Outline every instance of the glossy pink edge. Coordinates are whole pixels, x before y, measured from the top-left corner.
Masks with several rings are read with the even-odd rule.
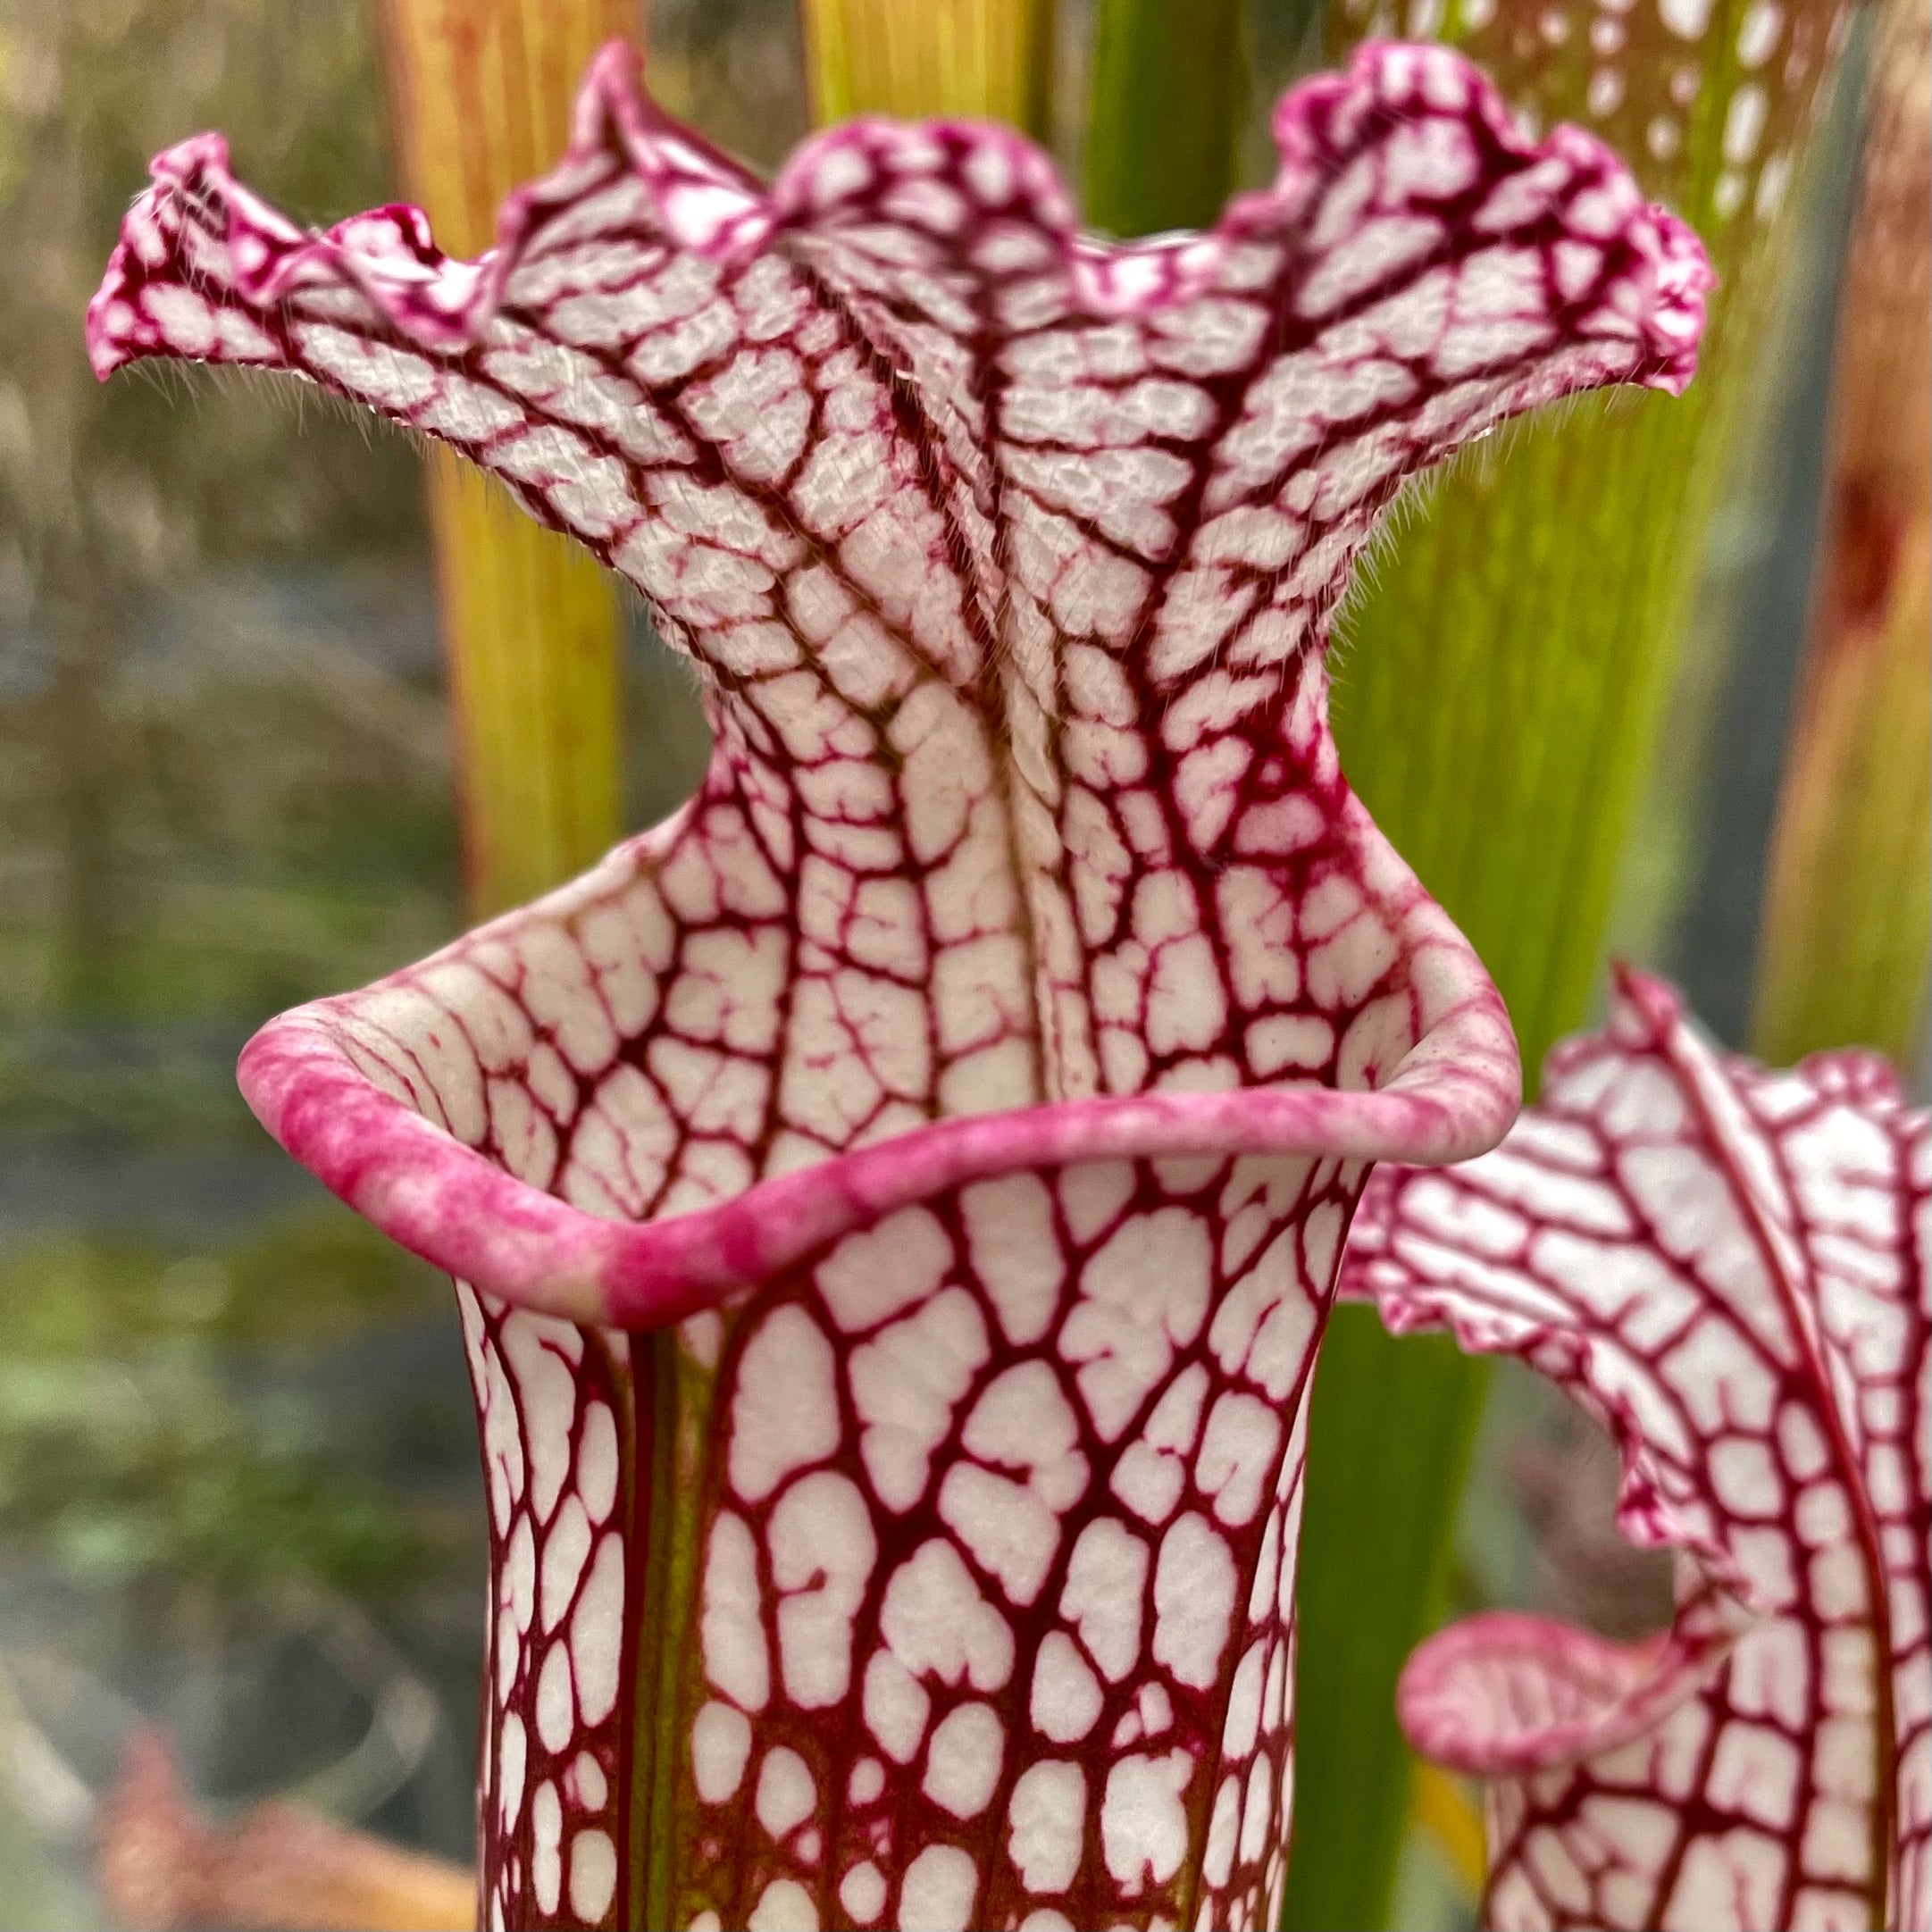
[[[1615,1749],[1645,1734],[1705,1681],[1728,1652],[1734,1634],[1719,1617],[1703,1616],[1688,1627],[1683,1617],[1669,1628],[1632,1643],[1618,1643],[1551,1618],[1510,1611],[1490,1611],[1462,1618],[1434,1635],[1413,1654],[1398,1684],[1397,1707],[1405,1733],[1420,1753],[1472,1777],[1521,1776]],[[1468,1685],[1472,1675],[1506,1675],[1513,1662],[1526,1662],[1575,1688],[1577,1709],[1534,1714],[1519,1711],[1514,1730],[1470,1724]]]

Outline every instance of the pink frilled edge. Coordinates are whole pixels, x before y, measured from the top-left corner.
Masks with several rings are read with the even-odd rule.
[[[1338,143],[1365,146],[1403,88],[1422,111],[1434,89],[1507,163],[1529,209],[1554,178],[1569,184],[1565,220],[1593,219],[1579,175],[1604,182],[1597,220],[1633,266],[1604,291],[1592,335],[1536,361],[1499,390],[1481,425],[1585,387],[1620,380],[1677,393],[1693,374],[1710,273],[1695,236],[1665,213],[1638,208],[1627,175],[1597,142],[1563,127],[1533,147],[1486,82],[1438,50],[1364,47],[1347,73],[1312,81],[1284,98],[1275,120],[1282,171],[1269,190],[1235,198],[1212,232],[1120,246],[1083,238],[1050,163],[1023,139],[993,126],[855,121],[807,143],[768,188],[661,113],[639,91],[635,55],[614,45],[596,63],[580,101],[572,149],[556,170],[506,202],[495,248],[473,263],[438,253],[420,210],[390,207],[316,234],[296,228],[232,179],[220,136],[197,136],[159,156],[88,314],[89,355],[99,376],[152,354],[289,366],[264,325],[269,312],[359,316],[364,332],[446,366],[484,346],[519,267],[555,220],[572,221],[619,150],[672,247],[718,266],[849,240],[855,222],[879,217],[879,175],[946,150],[951,177],[1000,185],[1009,229],[1050,245],[1073,313],[1142,322],[1215,290],[1250,245],[1279,247],[1332,183]],[[516,1178],[369,1076],[347,1041],[344,1021],[397,983],[303,1008],[264,1026],[241,1057],[242,1091],[277,1141],[355,1209],[422,1258],[506,1301],[593,1323],[655,1327],[712,1305],[886,1212],[978,1178],[1112,1158],[1265,1152],[1426,1164],[1457,1161],[1493,1146],[1513,1118],[1521,1091],[1515,1042],[1500,998],[1472,952],[1394,856],[1334,772],[1319,648],[1347,567],[1309,600],[1315,614],[1293,673],[1314,693],[1308,762],[1329,777],[1326,836],[1381,888],[1414,1021],[1406,1051],[1363,1089],[1245,1077],[1234,1091],[1102,1093],[941,1118],[762,1180],[713,1205],[638,1223],[592,1215]],[[615,852],[600,871],[461,941],[443,960],[568,915],[676,842],[684,816]],[[143,289],[175,248],[208,250],[221,299],[167,305]],[[506,469],[536,514],[568,527],[571,517]],[[1420,468],[1479,427],[1418,446],[1406,468]],[[1366,498],[1361,536],[1401,484],[1398,473]],[[668,633],[689,640],[695,627],[673,611]]]
[[[614,41],[592,63],[576,104],[571,147],[556,169],[505,199],[494,247],[473,263],[447,256],[434,245],[427,215],[416,206],[395,204],[318,233],[295,226],[231,175],[227,139],[213,131],[192,137],[159,154],[86,320],[90,362],[99,380],[146,353],[179,354],[124,305],[125,279],[146,248],[147,213],[158,196],[208,197],[226,211],[237,290],[253,304],[272,306],[302,289],[343,284],[366,297],[406,337],[428,347],[458,351],[482,339],[532,236],[554,212],[573,203],[615,140],[649,196],[665,236],[682,250],[726,264],[746,262],[783,236],[828,228],[870,191],[870,167],[854,173],[851,159],[918,154],[935,142],[964,148],[964,171],[980,170],[1010,187],[1009,215],[1050,239],[1079,308],[1094,316],[1142,316],[1192,300],[1209,287],[1230,252],[1301,206],[1327,165],[1328,123],[1376,113],[1388,68],[1411,67],[1410,86],[1426,91],[1430,61],[1454,67],[1474,87],[1468,106],[1501,150],[1513,156],[1611,171],[1628,186],[1620,161],[1601,141],[1566,123],[1532,145],[1501,96],[1472,69],[1437,50],[1365,43],[1345,71],[1315,77],[1283,96],[1272,123],[1282,167],[1269,189],[1233,197],[1213,230],[1118,243],[1080,234],[1074,205],[1050,158],[1000,123],[940,120],[915,124],[861,116],[802,143],[769,187],[657,106],[641,88],[642,63],[634,47]],[[1712,272],[1695,232],[1662,209],[1651,209],[1641,231],[1628,231],[1656,274],[1650,311],[1629,318],[1647,336],[1647,368],[1629,379],[1677,396],[1694,378]]]

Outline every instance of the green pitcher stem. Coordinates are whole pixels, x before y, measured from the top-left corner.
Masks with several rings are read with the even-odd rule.
[[[455,738],[467,899],[473,913],[487,916],[578,872],[609,847],[623,831],[621,740],[622,612],[607,575],[563,537],[532,524],[495,485],[441,454],[430,469],[429,492]],[[498,205],[513,187],[556,162],[568,142],[573,95],[582,69],[606,39],[640,31],[635,0],[385,0],[385,28],[397,146],[407,191],[428,212],[439,240],[452,252],[473,255],[493,245]]]
[[[1050,0],[800,0],[813,116],[821,126],[869,112],[901,117],[956,116],[1000,120],[1043,138],[1050,122],[1054,11]]]

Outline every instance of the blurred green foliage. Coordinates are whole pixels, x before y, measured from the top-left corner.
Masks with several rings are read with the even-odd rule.
[[[13,1778],[9,1685],[21,1658],[54,1659],[85,1691],[68,1714],[36,1710],[37,1747],[111,1774],[86,1712],[167,1708],[246,1778],[276,1719],[225,1705],[242,1643],[274,1647],[289,1589],[379,1610],[418,1668],[442,1669],[441,1600],[452,1582],[470,1602],[481,1564],[473,1434],[444,1284],[290,1175],[235,1092],[234,1052],[272,1011],[373,975],[434,945],[456,920],[448,756],[414,451],[287,386],[143,377],[97,386],[86,362],[81,316],[151,152],[211,124],[229,130],[238,166],[299,214],[325,221],[391,194],[375,39],[354,0],[0,0],[0,1788]],[[0,1789],[0,1901],[88,1922],[83,1890],[51,1880],[35,1843],[85,1869],[85,1844],[50,1827],[44,1792]],[[475,1635],[456,1647],[464,1684],[449,1734],[465,1739]],[[418,1335],[447,1371],[413,1379]]]
[[[426,1271],[350,1217],[322,1209],[287,1214],[222,1247],[170,1245],[133,1234],[56,1235],[20,1242],[0,1265],[0,1304],[11,1310],[5,1352],[0,1355],[0,1543],[38,1549],[61,1583],[85,1596],[161,1585],[244,1594],[266,1579],[294,1577],[359,1593],[406,1582],[451,1535],[441,1512],[397,1486],[381,1452],[410,1430],[447,1421],[433,1410],[386,1418],[388,1442],[342,1440],[328,1384],[307,1370],[313,1351],[356,1341],[422,1312]]]
[[[1233,186],[1247,118],[1249,84],[1247,8],[1238,0],[1098,0],[1093,25],[1092,78],[1083,178],[1085,219],[1101,230],[1129,236],[1214,224]]]
[[[399,679],[380,652],[344,657],[339,631],[373,622],[394,595],[372,584],[361,609],[323,613],[285,578],[295,558],[404,559],[421,546],[414,459],[405,445],[274,387],[282,406],[263,408],[255,385],[159,378],[98,387],[86,364],[79,319],[150,151],[209,123],[229,128],[238,163],[287,206],[319,216],[386,198],[389,173],[372,39],[360,10],[319,0],[89,0],[73,6],[16,0],[0,17],[1,246],[11,269],[0,285],[0,1125],[46,1125],[62,1111],[60,1056],[18,1030],[44,1023],[150,1026],[218,1016],[230,1031],[378,960],[392,961],[449,920],[447,769],[431,644]],[[165,1093],[135,1103],[84,1065],[73,1100],[83,1115],[159,1126]]]

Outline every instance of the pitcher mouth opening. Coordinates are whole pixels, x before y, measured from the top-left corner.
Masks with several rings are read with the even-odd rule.
[[[1520,1100],[1520,1069],[1506,1012],[1479,962],[1433,903],[1418,896],[1397,921],[1409,956],[1409,984],[1393,997],[1420,1026],[1390,1025],[1385,1070],[1369,1043],[1336,1071],[1358,1086],[1304,1081],[1201,1092],[1167,1091],[1055,1101],[933,1121],[751,1184],[714,1205],[631,1222],[589,1212],[528,1182],[430,1117],[436,1102],[406,1046],[382,1068],[383,1033],[360,1031],[357,1014],[468,950],[468,940],[367,990],[299,1008],[263,1026],[241,1055],[239,1084],[259,1119],[293,1157],[397,1242],[459,1279],[517,1306],[601,1326],[657,1328],[715,1305],[829,1242],[891,1211],[977,1179],[1102,1160],[1245,1154],[1321,1155],[1352,1162],[1449,1163],[1486,1150],[1506,1131]],[[482,929],[492,933],[550,916],[548,899]],[[554,896],[574,905],[598,874]]]

